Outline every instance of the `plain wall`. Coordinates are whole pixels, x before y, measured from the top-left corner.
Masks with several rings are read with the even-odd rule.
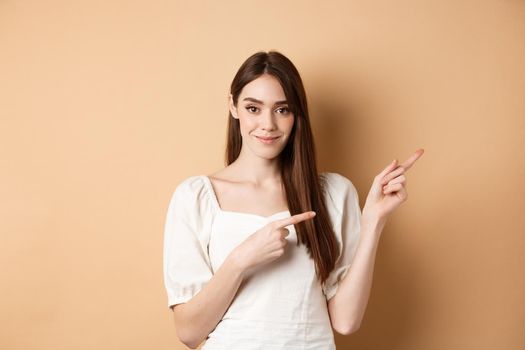
[[[402,161],[420,147],[426,151],[407,174],[408,199],[389,219],[380,242],[371,295],[361,329],[349,336],[336,336],[338,349],[411,350],[524,349],[525,241],[525,155],[525,3],[521,1],[224,1],[24,1],[4,0],[0,2],[0,266],[0,349],[183,349],[176,336],[162,280],[162,250],[163,228],[169,198],[177,184],[190,175],[211,174],[224,166],[228,88],[240,64],[255,51],[276,49],[288,56],[298,67],[306,87],[321,171],[338,172],[353,180],[363,205],[373,177],[395,157]]]

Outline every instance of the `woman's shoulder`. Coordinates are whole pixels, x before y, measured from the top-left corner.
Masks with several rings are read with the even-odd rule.
[[[358,191],[350,179],[340,173],[332,172],[324,172],[320,174],[321,179],[320,184],[328,201],[330,209],[335,211],[340,212],[347,201],[358,202]]]
[[[204,175],[190,175],[180,180],[176,186],[176,190],[190,191],[191,192],[200,189],[204,186]]]
[[[203,211],[211,210],[213,205],[206,181],[206,175],[191,175],[184,178],[176,185],[172,195],[172,201],[176,203],[180,206],[184,206],[187,209],[200,207]]]
[[[339,173],[335,172],[320,172],[319,175],[321,182],[321,186],[326,186],[330,189],[341,190],[351,188],[355,189],[355,187],[350,179],[343,175]]]

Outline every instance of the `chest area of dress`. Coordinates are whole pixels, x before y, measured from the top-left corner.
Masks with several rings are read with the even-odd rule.
[[[233,212],[226,212],[222,211],[217,213],[212,224],[208,248],[208,252],[213,271],[215,271],[220,267],[231,251],[241,244],[251,235],[255,233],[269,223],[275,221],[290,217],[290,212],[280,212],[268,217],[264,217],[256,215]],[[287,242],[283,254],[272,262],[262,265],[260,270],[273,271],[277,273],[281,270],[288,272],[292,270],[299,274],[304,273],[310,275],[311,266],[312,261],[307,254],[306,247],[302,244],[297,245],[297,234],[294,224],[286,226],[290,233],[286,238]]]

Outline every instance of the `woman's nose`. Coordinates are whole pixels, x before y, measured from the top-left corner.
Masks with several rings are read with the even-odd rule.
[[[262,114],[261,127],[266,130],[271,130],[275,129],[275,122],[274,117],[272,111],[268,111]]]

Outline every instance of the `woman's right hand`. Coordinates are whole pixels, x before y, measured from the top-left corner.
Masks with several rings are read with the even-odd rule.
[[[286,226],[298,223],[315,217],[315,211],[309,211],[271,222],[267,224],[249,236],[231,252],[230,257],[241,270],[244,276],[249,274],[251,270],[257,266],[268,263],[283,255],[287,241],[285,237],[289,235],[289,231]]]

